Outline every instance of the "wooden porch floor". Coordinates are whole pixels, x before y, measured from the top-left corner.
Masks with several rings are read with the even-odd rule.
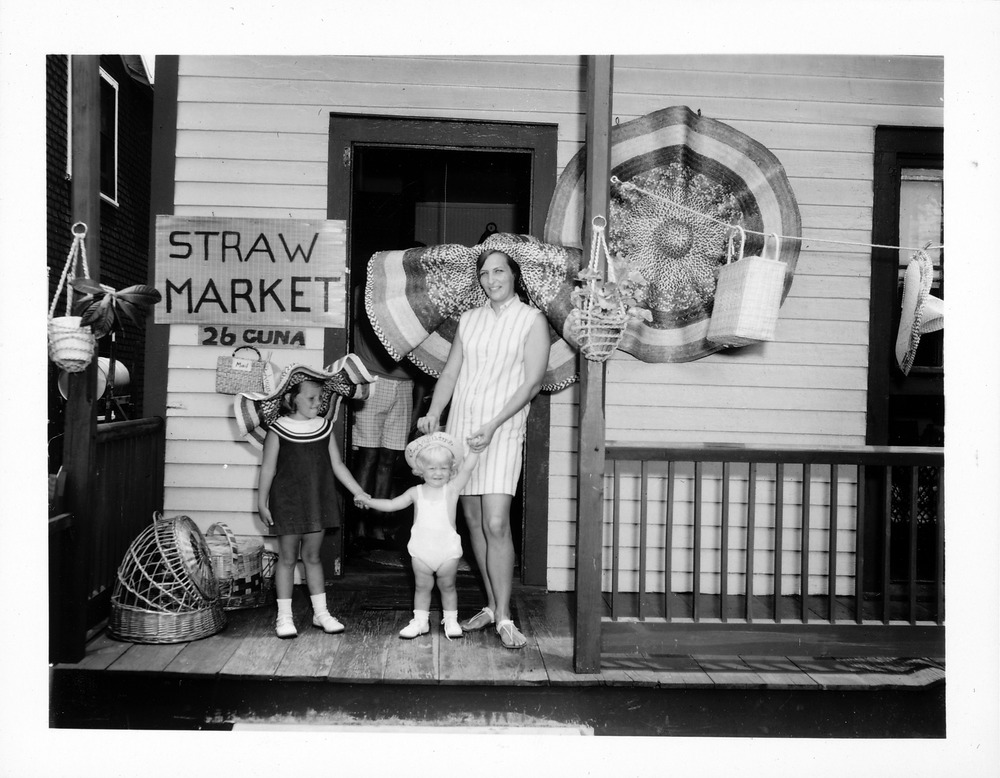
[[[414,640],[401,640],[397,633],[412,618],[411,590],[404,576],[348,576],[328,584],[329,607],[348,627],[342,635],[328,635],[311,626],[309,602],[304,587],[298,586],[292,603],[300,635],[294,640],[279,640],[273,635],[274,603],[253,609],[228,611],[225,630],[197,641],[160,645],[120,642],[102,632],[89,642],[85,656],[79,663],[54,665],[55,670],[156,674],[162,677],[310,681],[357,684],[468,685],[478,686],[619,686],[673,689],[808,689],[823,690],[912,688],[934,686],[944,681],[944,657],[853,657],[837,658],[804,656],[604,654],[599,673],[578,674],[573,671],[572,595],[516,585],[513,605],[515,618],[529,640],[525,650],[505,650],[492,630],[467,634],[463,639],[447,640],[440,631],[440,607],[431,611],[431,633]],[[459,598],[462,619],[474,612],[481,597],[471,576],[460,575]]]

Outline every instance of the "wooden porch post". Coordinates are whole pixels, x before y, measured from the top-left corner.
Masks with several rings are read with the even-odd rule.
[[[64,466],[66,470],[66,490],[67,506],[73,517],[73,568],[65,572],[69,582],[63,589],[63,614],[68,621],[62,661],[77,661],[84,656],[87,627],[87,606],[89,591],[89,559],[92,542],[92,506],[91,491],[96,453],[96,360],[92,360],[86,370],[69,375],[64,436]],[[88,227],[85,240],[90,277],[96,281],[100,279],[100,93],[99,55],[74,56],[70,57],[72,85],[71,99],[72,157],[72,193],[71,208],[73,223],[82,222]]]
[[[594,362],[580,357],[580,388],[576,572],[575,580],[576,608],[574,647],[574,670],[579,673],[592,673],[600,670],[600,647],[603,498],[603,481],[605,465],[605,367],[603,362]],[[586,183],[583,263],[589,261],[592,239],[592,219],[596,214],[608,218],[613,56],[587,56],[586,60],[588,97],[586,131]]]

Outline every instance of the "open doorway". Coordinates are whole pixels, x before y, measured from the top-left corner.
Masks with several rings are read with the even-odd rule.
[[[344,334],[344,348],[355,351],[361,331],[359,290],[364,290],[368,260],[378,251],[454,243],[471,246],[483,241],[490,232],[529,233],[540,230],[555,181],[555,126],[549,126],[335,115],[331,119],[330,217],[346,219],[348,233],[349,291],[353,318]],[[544,584],[547,529],[548,398],[539,396],[533,404],[529,421],[529,445],[522,479],[512,505],[511,526],[521,581]],[[413,514],[397,513],[378,519],[346,505],[342,551],[345,571],[377,571],[373,565],[410,568],[405,550]],[[427,408],[435,381],[413,369],[414,422]],[[358,467],[371,452],[354,445],[352,414],[347,413],[344,450],[349,468],[357,475]],[[393,463],[389,494],[398,494],[416,481],[400,453]],[[368,539],[363,543],[353,542],[360,522]],[[464,522],[460,516],[459,528],[465,542]],[[532,444],[532,434],[543,439]]]

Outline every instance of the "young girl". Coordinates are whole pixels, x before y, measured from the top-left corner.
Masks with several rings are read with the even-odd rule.
[[[333,421],[325,416],[331,405],[332,383],[323,373],[297,365],[285,370],[276,393],[281,399],[281,414],[270,423],[264,441],[258,491],[258,511],[262,519],[278,536],[279,553],[275,573],[275,583],[278,611],[275,630],[278,638],[294,638],[297,634],[291,608],[295,566],[300,554],[305,568],[305,577],[313,608],[312,624],[328,633],[341,633],[345,626],[329,613],[325,594],[325,577],[320,558],[320,548],[326,529],[339,526],[335,477],[347,487],[360,505],[367,496],[343,462],[332,433]]]
[[[368,507],[385,512],[398,511],[410,505],[414,505],[414,521],[407,549],[411,556],[415,579],[414,618],[399,633],[401,638],[411,639],[429,632],[429,611],[432,589],[436,578],[442,602],[444,633],[448,639],[463,637],[463,632],[457,621],[456,573],[462,553],[461,541],[456,529],[456,514],[459,492],[468,480],[479,458],[479,453],[470,453],[463,460],[462,449],[451,436],[440,431],[413,440],[405,449],[405,458],[414,473],[424,479],[424,483],[409,489],[394,499],[374,499],[363,496],[360,500]]]

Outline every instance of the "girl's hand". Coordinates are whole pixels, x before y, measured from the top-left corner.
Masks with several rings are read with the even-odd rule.
[[[369,508],[369,502],[372,498],[366,492],[362,492],[354,497],[354,503],[355,507],[365,509]]]
[[[258,512],[264,524],[269,527],[273,526],[274,522],[269,509],[266,505],[258,505]]]
[[[428,434],[437,431],[439,428],[439,416],[436,414],[428,414],[417,420],[417,429],[424,434]]]
[[[475,453],[482,453],[489,445],[495,432],[495,428],[492,425],[488,424],[482,427],[471,434],[466,440],[471,451]]]

